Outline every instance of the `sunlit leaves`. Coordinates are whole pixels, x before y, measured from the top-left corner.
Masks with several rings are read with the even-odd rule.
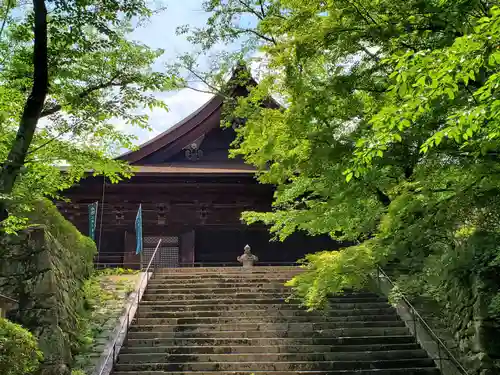
[[[175,77],[153,70],[153,65],[163,53],[138,42],[130,40],[128,36],[133,27],[147,19],[154,10],[143,0],[90,1],[64,1],[48,2],[48,30],[49,90],[37,131],[27,155],[26,163],[9,200],[15,201],[17,206],[30,210],[30,203],[42,196],[57,197],[59,192],[73,185],[88,173],[104,174],[114,182],[131,175],[131,168],[124,163],[113,159],[125,148],[134,148],[135,138],[131,133],[131,126],[149,129],[148,112],[156,108],[167,109],[164,102],[156,98],[153,93],[174,88]],[[33,21],[31,5],[23,3],[16,7],[7,21],[0,45],[0,157],[5,159],[18,126],[21,113],[33,82]],[[13,228],[17,219],[11,218]]]
[[[329,234],[332,238],[355,245],[334,253],[328,251],[306,257],[306,271],[290,283],[309,307],[321,306],[327,294],[362,285],[377,264],[398,260],[414,272],[413,279],[441,303],[446,292],[442,275],[470,275],[477,263],[471,255],[477,250],[491,256],[497,249],[473,243],[485,233],[495,238],[499,228],[489,218],[498,216],[499,165],[498,92],[499,29],[498,2],[444,0],[440,1],[311,1],[285,0],[264,2],[262,19],[258,0],[214,1],[207,2],[214,12],[209,27],[194,32],[192,40],[204,49],[221,42],[234,42],[240,19],[249,12],[254,15],[252,24],[247,26],[264,37],[248,32],[255,53],[265,56],[266,67],[259,71],[260,84],[251,88],[249,97],[238,101],[232,115],[249,120],[237,129],[238,137],[232,152],[258,168],[258,181],[276,186],[273,209],[269,212],[246,212],[242,218],[249,223],[264,222],[279,241],[299,230],[313,234]],[[282,108],[265,108],[266,96],[280,97]],[[463,235],[457,240],[457,230]]]
[[[394,71],[390,76],[394,81],[388,103],[371,120],[373,131],[367,135],[371,141],[362,143],[361,148],[366,150],[355,152],[355,166],[371,166],[373,156],[379,154],[380,145],[388,145],[393,141],[390,135],[407,128],[412,133],[419,133],[431,116],[435,116],[434,131],[420,145],[421,152],[426,153],[443,142],[448,146],[450,141],[456,145],[464,145],[471,154],[484,155],[492,146],[490,140],[496,137],[498,126],[498,107],[496,96],[499,84],[500,52],[498,52],[500,29],[500,19],[497,8],[492,7],[490,17],[484,17],[477,21],[475,28],[468,34],[456,38],[451,45],[439,49],[408,52],[402,55],[396,54],[385,60],[386,64],[394,66]]]

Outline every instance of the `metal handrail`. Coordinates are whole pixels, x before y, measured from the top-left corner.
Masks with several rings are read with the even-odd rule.
[[[12,298],[7,296],[0,293],[0,299],[3,299],[11,302],[16,304],[20,303],[18,301]]]
[[[117,334],[113,342],[113,347],[111,351],[110,351],[101,367],[99,375],[102,375],[111,357],[113,358],[112,365],[114,366],[116,359],[116,347],[121,334],[125,325],[125,331],[124,336],[126,339],[130,322],[130,314],[133,304],[130,304],[127,310],[126,315],[126,321],[122,322],[119,329]],[[144,277],[146,277],[146,288],[147,286],[148,276],[149,270],[159,248],[162,240],[160,239],[150,260],[148,265],[145,270],[140,280],[137,291],[137,307],[136,314],[138,311],[141,295],[141,288],[144,282]]]
[[[421,324],[425,329],[433,338],[437,342],[438,346],[438,351],[442,347],[448,356],[448,359],[452,361],[459,371],[464,375],[469,375],[469,373],[460,362],[453,354],[446,345],[432,329],[429,325],[424,319],[418,312],[405,295],[401,294],[401,300],[403,300],[410,309],[415,323],[415,317],[417,317]],[[397,286],[395,284],[392,280],[383,270],[382,268],[378,267],[377,272],[377,281],[380,282],[380,274],[391,284],[393,288]],[[416,327],[414,327],[414,333],[417,340],[417,334]],[[441,357],[441,355],[438,356]],[[441,358],[438,359],[441,360]]]

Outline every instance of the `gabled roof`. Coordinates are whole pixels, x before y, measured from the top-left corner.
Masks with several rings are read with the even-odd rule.
[[[191,144],[196,142],[201,139],[212,130],[220,128],[220,124],[221,110],[224,103],[222,96],[218,95],[214,95],[209,101],[193,113],[165,131],[152,139],[140,145],[137,150],[128,152],[118,157],[118,159],[126,161],[133,165],[138,165],[152,164],[149,160],[154,159],[154,155],[161,152],[162,158],[164,160],[177,154]],[[238,83],[240,71],[247,68],[239,65],[228,82],[228,86],[231,90],[228,96],[235,97],[248,94],[246,87],[252,86],[257,84],[253,78],[250,78],[246,84]],[[203,168],[202,163],[200,163],[199,168]],[[165,166],[164,161],[161,165]]]

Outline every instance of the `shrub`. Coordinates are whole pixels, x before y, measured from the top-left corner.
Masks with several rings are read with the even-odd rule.
[[[107,268],[100,270],[96,271],[97,274],[104,276],[111,276],[130,275],[137,274],[141,271],[139,270],[128,269],[122,268]]]
[[[31,333],[19,325],[2,318],[0,318],[0,367],[3,375],[23,375],[33,373],[38,367],[39,363],[42,359],[42,355],[38,348],[37,341]]]

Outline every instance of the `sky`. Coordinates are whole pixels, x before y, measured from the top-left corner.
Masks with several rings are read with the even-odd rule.
[[[192,50],[193,48],[184,36],[177,36],[175,32],[177,27],[186,24],[193,26],[204,26],[209,15],[202,10],[202,0],[162,0],[167,6],[166,11],[154,16],[147,25],[134,31],[131,35],[131,39],[140,41],[154,48],[163,48],[165,52],[156,68],[161,67],[162,62],[173,62],[178,55]],[[138,137],[137,145],[143,143],[164,131],[193,112],[209,100],[211,95],[188,89],[178,91],[154,94],[159,98],[163,100],[169,108],[168,113],[162,109],[148,110],[150,109],[140,110],[149,114],[152,131],[140,129],[124,124],[116,124],[119,128]]]

